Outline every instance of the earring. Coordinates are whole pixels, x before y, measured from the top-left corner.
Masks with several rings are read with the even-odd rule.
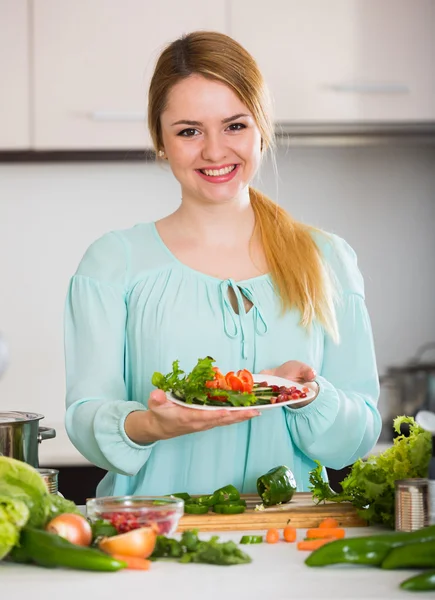
[[[165,156],[165,152],[163,150],[159,150],[158,152],[158,156],[161,158],[163,158]]]

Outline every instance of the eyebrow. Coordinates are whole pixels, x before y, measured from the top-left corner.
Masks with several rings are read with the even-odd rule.
[[[183,119],[178,121],[171,124],[171,126],[181,125],[198,126],[202,126],[203,124],[202,122]],[[243,117],[250,117],[250,115],[242,113],[239,113],[228,118],[221,120],[222,124],[225,124]]]

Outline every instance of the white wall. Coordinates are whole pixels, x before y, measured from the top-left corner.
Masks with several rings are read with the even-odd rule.
[[[47,415],[44,423],[61,427],[64,409],[64,375],[62,329],[63,304],[69,279],[88,245],[105,231],[156,219],[174,209],[180,200],[177,184],[165,168],[148,163],[101,163],[0,165],[0,328],[9,343],[11,358],[10,367],[0,381],[0,410],[29,410]],[[414,147],[288,148],[280,147],[277,152],[278,182],[270,165],[264,165],[259,186],[299,218],[345,237],[357,252],[366,283],[367,302],[372,318],[380,373],[389,365],[407,361],[421,344],[435,340],[435,149]]]

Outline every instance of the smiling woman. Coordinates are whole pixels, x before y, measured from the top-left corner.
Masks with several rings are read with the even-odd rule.
[[[161,220],[106,234],[90,246],[70,283],[65,318],[67,389],[66,425],[70,438],[87,459],[110,472],[99,485],[97,495],[149,494],[158,495],[184,490],[196,495],[230,484],[247,493],[255,492],[257,477],[280,464],[293,470],[299,491],[308,489],[308,474],[318,460],[327,467],[338,469],[367,454],[378,438],[382,421],[376,407],[379,389],[370,323],[364,300],[364,285],[353,250],[340,238],[298,222],[250,184],[274,138],[266,87],[256,62],[236,41],[220,33],[194,32],[170,44],[159,56],[149,90],[148,124],[158,157],[167,161],[182,190],[180,208]],[[225,372],[246,370],[303,383],[313,391],[300,402],[260,414],[258,410],[192,410],[169,401],[162,390],[152,389],[153,372],[169,373],[175,359],[186,373],[191,371],[200,356],[212,356]]]

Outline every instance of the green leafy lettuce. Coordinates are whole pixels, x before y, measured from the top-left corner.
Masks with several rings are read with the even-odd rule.
[[[15,500],[20,500],[26,504],[29,510],[29,518],[28,525],[34,527],[41,527],[46,523],[49,512],[49,494],[45,484],[38,472],[32,467],[24,462],[7,457],[0,456],[0,495],[9,497]]]
[[[400,479],[413,478],[425,478],[428,474],[428,469],[431,452],[431,434],[420,427],[412,417],[400,416],[394,420],[394,429],[399,435],[401,431],[401,425],[405,423],[409,424],[409,436],[400,435],[394,440],[393,445],[381,454],[369,456],[367,460],[360,459],[355,462],[346,478],[341,482],[342,492],[336,494],[324,480],[322,475],[323,469],[322,465],[316,460],[317,467],[310,472],[310,488],[314,498],[318,502],[326,500],[336,502],[351,502],[358,510],[359,515],[370,524],[381,524],[394,528],[395,500],[395,481]]]
[[[26,463],[8,457],[0,456],[0,560],[4,557],[18,544],[21,528],[27,525],[37,528],[43,528],[50,519],[62,513],[81,513],[74,503],[60,496],[49,494],[44,481],[36,469]]]
[[[20,500],[14,500],[7,496],[0,496],[0,560],[9,553],[10,550],[18,543],[20,529],[27,523],[29,516],[29,510],[26,504]]]
[[[230,390],[210,389],[206,387],[206,382],[214,379],[215,373],[212,366],[215,361],[210,357],[199,359],[197,364],[187,376],[184,371],[180,369],[178,360],[174,361],[172,365],[172,372],[166,375],[156,372],[152,375],[152,384],[156,387],[166,392],[171,392],[177,397],[190,404],[195,403],[199,404],[220,405],[222,401],[221,398],[233,406],[249,406],[256,403],[257,399],[255,394],[235,392]],[[215,400],[208,398],[211,393]]]

